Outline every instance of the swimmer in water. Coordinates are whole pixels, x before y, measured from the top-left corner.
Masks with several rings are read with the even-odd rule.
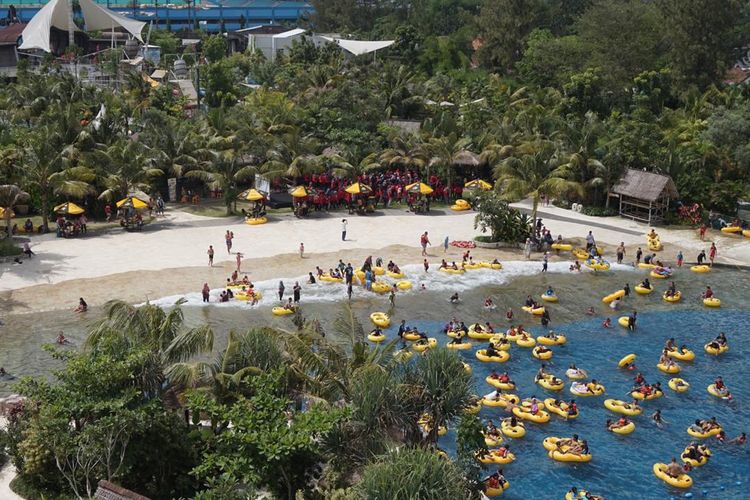
[[[458,293],[454,293],[450,298],[450,302],[453,304],[457,304],[460,301]]]
[[[611,328],[611,323],[612,323],[610,318],[606,318],[603,322],[602,325],[604,328]]]
[[[508,321],[512,321],[513,319],[513,312],[511,308],[509,308],[506,312],[506,318]]]
[[[56,343],[60,345],[63,345],[68,344],[71,342],[64,336],[63,332],[60,332],[57,337],[56,339]]]
[[[593,306],[591,307],[589,307],[586,312],[587,315],[593,315],[595,314],[595,310]]]
[[[487,297],[484,302],[484,307],[487,309],[494,309],[495,307],[494,302],[493,302],[491,297]]]
[[[660,410],[656,410],[650,417],[659,428],[663,428],[663,427],[666,422],[663,418]]]
[[[747,439],[745,431],[744,433],[743,431],[740,435],[726,442],[726,444],[734,444],[743,445],[745,444]]]

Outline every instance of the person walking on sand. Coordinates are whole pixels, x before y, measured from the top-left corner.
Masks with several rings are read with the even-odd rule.
[[[213,263],[214,255],[215,252],[212,245],[209,245],[209,247],[207,251],[208,259],[208,263],[209,267],[213,267]]]
[[[208,303],[209,301],[210,293],[210,289],[208,283],[204,283],[203,287],[202,288],[202,299],[204,303]]]
[[[444,253],[448,253],[447,252],[449,245],[449,236],[446,236],[443,243],[444,249]]]
[[[431,244],[430,243],[428,236],[428,232],[426,231],[421,235],[420,242],[422,249],[422,256],[426,256],[427,255],[426,250],[427,246]]]
[[[237,272],[238,274],[242,272],[241,269],[241,265],[243,254],[242,254],[239,252],[237,252],[236,255]]]
[[[304,244],[305,243],[301,242],[299,248],[299,254],[301,259],[305,258],[304,257]]]
[[[284,281],[279,281],[278,292],[279,300],[283,302],[283,298],[285,290],[285,286],[283,282]]]
[[[531,239],[527,237],[524,247],[524,254],[527,260],[531,259],[530,258],[531,252]]]
[[[227,249],[228,254],[231,254],[232,242],[233,235],[232,234],[228,229],[225,234],[225,241]]]
[[[298,282],[295,282],[295,284],[293,288],[293,302],[297,305],[300,301],[301,287]]]
[[[347,223],[348,225],[347,219],[343,218],[341,224],[341,233],[342,241],[346,241],[347,227]]]
[[[716,247],[715,243],[712,242],[709,251],[709,258],[711,265],[712,266],[713,266],[717,251],[717,247]]]

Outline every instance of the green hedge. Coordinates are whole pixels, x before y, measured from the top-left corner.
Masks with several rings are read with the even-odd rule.
[[[11,241],[12,240],[5,239],[0,240],[0,257],[11,256],[16,256],[22,254],[22,249]]]

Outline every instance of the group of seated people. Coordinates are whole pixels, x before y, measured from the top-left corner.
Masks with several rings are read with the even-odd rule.
[[[706,433],[712,430],[717,428],[721,428],[721,425],[717,421],[716,417],[712,417],[708,420],[702,419],[696,419],[690,427],[693,431],[701,433]]]
[[[638,373],[634,380],[634,386],[632,392],[639,392],[645,397],[662,392],[661,387],[661,383],[657,382],[653,384],[648,384],[645,379],[642,373]]]
[[[387,270],[395,274],[399,274],[402,272],[401,271],[398,265],[396,264],[391,260],[390,259],[387,265]]]
[[[504,489],[507,482],[503,474],[503,470],[499,468],[499,470],[488,477],[485,481],[486,487],[493,489]]]
[[[427,334],[419,331],[416,327],[410,327],[405,324],[405,321],[402,321],[399,327],[397,334],[399,338],[403,338],[407,334],[417,334],[420,339],[428,339]]]
[[[84,214],[72,221],[59,216],[56,220],[56,232],[58,237],[71,237],[87,233],[87,221]],[[29,224],[31,221],[27,219],[25,226]],[[33,232],[33,223],[30,228]]]
[[[571,272],[581,272],[581,265],[579,261],[577,260],[575,260],[573,264],[570,265],[569,270]]]
[[[533,299],[531,295],[527,295],[527,297],[524,303],[525,306],[534,309],[536,309],[541,306]]]
[[[489,378],[493,379],[505,384],[514,384],[514,383],[507,372],[503,372],[502,374],[497,374],[497,372],[493,370],[490,374]]]
[[[455,332],[457,337],[458,336],[464,337],[468,333],[468,329],[463,321],[459,321],[454,317],[450,322],[445,325],[443,329],[444,333]]]
[[[547,365],[542,364],[536,374],[534,379],[535,383],[539,381],[544,379],[548,379],[553,385],[558,385],[562,383],[562,380],[552,374],[547,373],[545,369]]]
[[[578,434],[573,434],[572,438],[567,438],[559,439],[555,444],[557,451],[564,453],[580,455],[585,455],[589,454],[589,448],[586,440],[580,440]]]
[[[462,262],[462,265],[460,269],[454,260],[451,264],[447,263],[445,259],[442,259],[439,269],[451,269],[456,270],[463,269],[464,267]]]

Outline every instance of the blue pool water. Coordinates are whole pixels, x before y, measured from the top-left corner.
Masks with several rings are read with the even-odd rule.
[[[571,486],[584,487],[609,499],[684,498],[750,498],[750,443],[743,446],[721,444],[714,439],[705,440],[714,454],[708,464],[690,472],[695,485],[687,491],[672,489],[652,474],[652,464],[676,458],[691,440],[685,430],[697,418],[717,417],[730,439],[750,430],[750,387],[745,379],[750,371],[750,350],[746,343],[750,312],[704,309],[692,311],[640,313],[637,333],[628,333],[621,327],[602,329],[600,317],[558,326],[557,331],[568,335],[567,345],[553,347],[554,357],[547,364],[551,371],[565,380],[565,369],[574,362],[607,387],[602,397],[578,398],[580,417],[566,422],[553,415],[549,424],[526,423],[527,433],[523,439],[509,441],[517,461],[505,466],[492,465],[490,471],[501,466],[511,486],[503,498],[562,498]],[[662,398],[643,403],[644,414],[633,418],[637,426],[635,433],[620,437],[605,430],[605,421],[616,416],[603,407],[603,400],[609,398],[628,400],[634,374],[617,368],[617,361],[630,352],[638,354],[636,365],[650,383],[661,381],[665,394]],[[553,396],[532,382],[541,362],[531,357],[531,349],[511,348],[511,360],[505,364],[481,363],[474,356],[474,350],[460,351],[461,356],[472,365],[477,395],[483,395],[493,390],[483,381],[492,369],[507,370],[516,383],[518,396],[544,398]],[[691,363],[681,363],[682,371],[679,375],[691,384],[689,392],[678,394],[667,388],[669,377],[655,367],[662,345],[670,337],[696,351],[696,359]],[[547,436],[571,436],[574,432],[588,441],[594,459],[588,464],[557,463],[548,458],[541,442]],[[729,339],[730,351],[719,357],[708,356],[702,347],[720,331],[724,331]],[[705,389],[720,374],[735,397],[731,402],[715,399]],[[443,324],[433,321],[409,322],[435,335],[444,344],[448,338],[440,333]],[[508,415],[503,408],[483,408],[479,416],[484,420],[493,419],[496,423]],[[438,444],[450,452],[455,451],[455,433],[452,429]],[[662,430],[655,426],[648,416],[660,408],[667,424]],[[569,381],[559,397],[570,400]],[[528,328],[536,335],[543,333],[540,326]]]

